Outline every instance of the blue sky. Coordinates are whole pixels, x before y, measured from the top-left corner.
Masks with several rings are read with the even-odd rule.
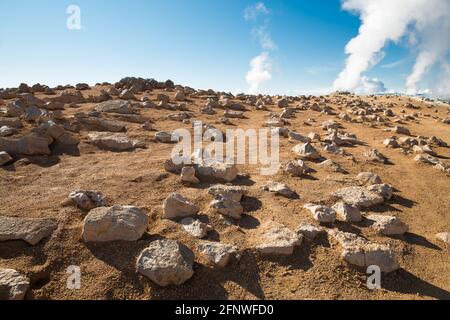
[[[244,20],[244,9],[254,5],[257,1],[213,0],[137,0],[120,1],[98,0],[0,0],[0,87],[16,86],[21,82],[53,85],[83,82],[93,83],[107,81],[114,82],[125,76],[138,76],[160,80],[171,79],[175,82],[196,88],[213,89],[236,92],[249,89],[245,79],[251,60],[263,50],[252,30],[258,22]],[[342,10],[339,0],[299,1],[263,1],[270,13],[264,16],[264,23],[271,38],[276,44],[276,48],[270,52],[272,64],[272,78],[261,85],[260,91],[267,93],[294,94],[303,93],[319,93],[330,89],[345,63],[345,44],[357,35],[360,22],[358,17]],[[399,43],[385,48],[386,55],[383,61],[368,72],[368,76],[381,79],[388,89],[401,91],[414,62],[414,57],[406,45]],[[70,30],[66,29],[67,7],[73,3],[81,8],[81,30]]]

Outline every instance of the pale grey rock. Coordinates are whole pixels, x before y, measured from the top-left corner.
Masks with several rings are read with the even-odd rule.
[[[382,182],[381,178],[376,174],[371,172],[362,172],[357,175],[356,180],[360,183],[358,184],[363,185],[372,184],[370,185],[377,184],[381,184]]]
[[[294,147],[292,150],[294,153],[303,159],[308,160],[316,160],[320,158],[320,154],[318,152],[310,143],[305,143],[307,144],[300,144]]]
[[[0,241],[19,240],[23,240],[33,246],[39,243],[43,239],[51,235],[58,225],[56,221],[51,219],[40,219],[18,218],[12,217],[0,216]]]
[[[164,210],[163,217],[165,219],[173,219],[186,217],[195,215],[200,211],[199,207],[194,204],[190,202],[179,193],[171,193],[165,200],[163,206],[163,212]]]
[[[261,254],[268,255],[292,255],[295,247],[301,245],[303,238],[303,236],[289,229],[285,226],[281,224],[271,221],[263,224],[260,228],[260,232],[261,236],[260,243],[256,248]]]
[[[393,194],[393,187],[388,184],[376,184],[368,186],[367,185],[367,190],[368,190],[377,194],[381,196],[386,200],[390,200],[392,198]]]
[[[104,207],[108,205],[108,200],[102,193],[98,191],[82,190],[75,190],[68,195],[69,199],[73,201],[75,205],[81,209],[89,210],[100,207]]]
[[[112,207],[100,207],[91,210],[84,220],[82,235],[83,241],[88,242],[130,241],[135,241],[141,238],[147,229],[149,219],[146,213],[145,213],[137,207],[116,205]]]
[[[30,279],[17,271],[12,269],[0,268],[0,300],[23,300],[27,292],[30,287]]]
[[[384,198],[379,195],[364,188],[360,187],[348,187],[339,190],[331,194],[331,196],[340,200],[348,204],[353,205],[359,208],[369,208],[373,206],[381,204],[384,202]]]
[[[158,285],[164,287],[172,285],[180,285],[184,283],[192,277],[194,273],[193,266],[195,257],[192,251],[184,245],[177,241],[164,239],[165,240],[157,240],[151,243],[147,248],[143,250],[138,258],[136,266],[137,272],[145,276]]]
[[[198,250],[203,253],[203,254],[211,264],[218,268],[222,268],[226,267],[232,258],[240,259],[240,255],[237,247],[226,244],[219,243],[213,242],[204,242],[198,245]]]
[[[212,226],[195,219],[189,217],[181,220],[181,224],[184,230],[196,238],[201,239],[206,237],[208,233],[209,232],[213,230]]]
[[[339,218],[343,220],[344,221],[352,223],[354,222],[358,222],[362,221],[362,216],[360,211],[357,207],[347,204],[343,202],[338,202],[332,207],[336,212]]]
[[[101,149],[105,149],[105,150],[118,152],[131,150],[135,149],[138,144],[138,142],[130,139],[126,134],[120,133],[98,132],[92,132],[88,134],[89,142],[97,147]]]
[[[311,204],[307,204],[303,207],[308,210],[313,214],[313,218],[317,221],[321,223],[334,223],[336,219],[336,211],[333,209],[329,207],[320,205]]]
[[[300,234],[305,237],[311,240],[313,240],[320,234],[325,232],[323,228],[307,223],[303,223],[296,229],[297,234]]]
[[[371,227],[380,234],[388,236],[393,235],[402,235],[408,231],[408,226],[404,223],[398,218],[393,216],[374,215],[370,215],[366,218],[372,223]]]
[[[292,190],[286,185],[281,183],[270,180],[263,186],[263,190],[275,193],[275,194],[280,195],[287,198],[291,198],[295,196],[296,193]]]
[[[101,103],[95,107],[95,111],[97,111],[107,113],[129,114],[133,114],[134,110],[132,106],[128,101],[118,100],[110,100]]]
[[[450,232],[442,232],[444,233],[440,233],[436,234],[436,238],[441,241],[445,243],[450,244]]]

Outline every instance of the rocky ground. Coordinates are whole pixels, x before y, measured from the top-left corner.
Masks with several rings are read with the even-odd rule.
[[[237,95],[178,86],[171,82],[126,78],[115,84],[63,86],[54,88],[38,85],[0,90],[0,295],[2,299],[450,299],[450,147],[450,105],[399,96],[359,96],[343,93],[317,97],[277,97]],[[174,145],[170,140],[172,131],[182,128],[192,130],[194,120],[202,120],[205,129],[270,128],[280,134],[280,171],[274,176],[261,175],[260,165],[229,165],[205,162],[194,165],[176,165],[169,160]],[[378,265],[382,271],[382,289],[371,291],[366,285],[368,265]],[[78,290],[67,289],[69,266],[79,266],[82,284]]]

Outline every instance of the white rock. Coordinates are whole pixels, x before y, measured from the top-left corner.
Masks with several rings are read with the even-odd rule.
[[[212,162],[203,162],[195,166],[196,168],[196,172],[201,178],[212,179],[229,182],[231,182],[237,178],[238,172],[236,165],[214,161]]]
[[[287,163],[284,167],[284,172],[294,177],[299,177],[305,174],[306,174],[309,169],[309,167],[301,160],[295,160]]]
[[[357,235],[336,230],[329,230],[328,234],[341,244],[343,250],[341,256],[346,262],[359,267],[367,267],[373,265],[379,266],[382,272],[388,273],[400,269],[394,252],[387,246],[367,241],[363,238],[357,236]]]
[[[381,184],[382,182],[381,178],[376,174],[371,172],[362,172],[358,174],[356,178],[360,185],[364,185],[371,184],[371,185],[376,184]]]
[[[358,222],[362,221],[362,216],[360,211],[357,207],[347,204],[343,202],[339,202],[332,207],[337,213],[340,218],[344,221],[352,223],[354,222]]]
[[[393,189],[390,185],[386,184],[375,184],[367,187],[367,191],[368,190],[377,194],[381,196],[386,200],[390,200],[392,197],[393,193]]]
[[[149,219],[146,213],[145,213],[136,207],[130,206],[121,206],[117,205],[112,207],[102,207],[91,210],[84,220],[82,235],[82,239],[86,242],[97,242],[120,241],[135,241],[141,238],[148,226]]]
[[[90,210],[99,207],[104,207],[108,205],[108,201],[106,197],[102,193],[98,191],[76,190],[69,194],[69,199],[73,201],[79,208],[86,210]]]
[[[255,248],[261,253],[267,255],[290,255],[293,253],[295,246],[300,246],[304,237],[292,231],[283,225],[272,221],[269,221],[260,227],[261,240],[260,244]]]
[[[309,239],[313,240],[320,234],[325,232],[323,228],[315,226],[311,224],[307,223],[303,223],[296,229],[297,234],[300,234]]]
[[[101,149],[112,151],[125,151],[135,149],[137,142],[130,139],[126,134],[120,133],[98,132],[93,132],[88,134],[89,142]]]
[[[1,151],[0,154],[0,166],[2,166],[6,164],[12,160],[13,160],[12,158],[7,152]]]
[[[439,240],[448,244],[450,244],[450,232],[443,232],[445,233],[440,233],[436,234],[436,238]]]
[[[263,190],[275,193],[275,194],[283,196],[289,198],[293,197],[296,193],[292,190],[286,185],[278,182],[273,181],[269,181],[263,186]]]
[[[139,273],[147,277],[160,286],[181,285],[192,277],[194,273],[193,269],[193,265],[195,257],[191,250],[177,241],[164,239],[165,240],[157,240],[153,242],[145,249],[142,252],[138,258],[136,268]]]
[[[23,300],[30,286],[30,282],[29,278],[19,273],[18,271],[11,269],[0,268],[0,300]]]
[[[312,213],[315,220],[320,222],[321,223],[334,223],[336,219],[336,211],[332,208],[320,205],[308,204],[307,204],[303,207],[308,210]]]
[[[224,268],[230,261],[233,257],[239,259],[240,255],[239,255],[237,247],[226,244],[219,243],[213,242],[202,242],[198,247],[199,251],[203,253],[209,262],[213,264],[216,267],[220,268]]]
[[[331,196],[340,200],[348,204],[354,205],[359,208],[368,208],[380,204],[384,203],[384,198],[379,195],[361,187],[348,187],[339,190],[331,194]]]
[[[197,238],[201,239],[207,236],[208,232],[213,230],[212,226],[204,223],[199,220],[196,220],[190,217],[181,220],[181,224],[186,232],[190,233],[193,236]]]
[[[163,206],[163,212],[164,210],[163,219],[172,219],[186,217],[194,215],[200,211],[199,207],[195,205],[190,202],[180,194],[176,193],[171,193],[165,200]]]
[[[320,158],[320,154],[318,152],[310,143],[305,143],[307,144],[300,144],[294,147],[292,150],[296,154],[303,159],[308,160],[315,160]]]
[[[387,236],[394,235],[402,235],[408,231],[408,226],[404,223],[398,218],[393,216],[374,215],[370,215],[366,218],[373,223],[371,227],[379,233]]]

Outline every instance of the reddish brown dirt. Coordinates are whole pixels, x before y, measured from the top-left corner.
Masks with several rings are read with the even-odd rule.
[[[260,176],[258,166],[242,166],[239,171],[249,174],[249,179],[241,179],[236,182],[248,185],[251,193],[244,201],[248,213],[237,225],[227,226],[209,208],[208,183],[194,188],[182,186],[179,176],[164,172],[163,161],[169,158],[173,145],[152,142],[154,133],[144,131],[139,124],[127,123],[128,136],[146,141],[148,148],[132,152],[116,153],[100,150],[86,143],[88,132],[81,131],[80,156],[65,154],[31,158],[0,169],[0,215],[8,216],[59,219],[59,228],[50,238],[33,247],[21,241],[0,242],[0,266],[16,269],[29,275],[32,280],[32,290],[27,294],[27,299],[450,299],[450,247],[435,239],[435,233],[450,231],[450,181],[448,175],[429,166],[413,162],[414,155],[404,155],[397,149],[386,149],[381,142],[393,134],[383,131],[384,126],[373,127],[363,124],[345,122],[335,117],[308,110],[298,112],[288,128],[304,134],[311,132],[324,133],[319,123],[335,118],[347,132],[356,134],[367,145],[345,149],[355,158],[330,155],[317,145],[321,153],[346,168],[349,175],[334,173],[314,163],[307,163],[316,171],[311,178],[292,178],[280,173],[274,177]],[[397,190],[392,200],[374,211],[398,216],[410,226],[410,233],[394,238],[380,236],[361,225],[335,224],[340,229],[361,234],[374,241],[390,244],[396,251],[402,269],[382,277],[383,290],[371,291],[366,288],[364,270],[356,270],[341,260],[339,247],[325,236],[313,242],[306,241],[288,258],[264,258],[253,251],[258,226],[269,219],[280,222],[294,230],[303,221],[314,223],[310,213],[301,208],[306,203],[328,199],[329,193],[345,186],[355,185],[354,177],[362,171],[373,171]],[[98,190],[112,198],[114,203],[137,206],[147,211],[151,218],[147,233],[141,240],[130,243],[117,242],[85,245],[80,239],[83,218],[86,214],[67,202],[68,193],[78,188]],[[201,206],[204,217],[216,228],[208,239],[236,245],[245,251],[241,260],[221,270],[211,269],[196,248],[198,241],[187,235],[177,223],[161,219],[163,199],[176,190]],[[162,288],[135,272],[135,262],[140,251],[153,240],[160,238],[179,239],[196,253],[195,275],[182,286]],[[422,115],[418,120],[403,123],[414,135],[437,136],[450,144],[450,126]],[[155,120],[154,129],[168,131],[180,128],[190,128],[189,124],[162,119],[173,111],[141,108],[141,114]],[[301,196],[299,200],[290,200],[262,191],[261,187],[270,178],[287,184]],[[233,119],[235,127],[258,129],[267,118],[268,111],[246,111],[247,119]],[[205,105],[205,99],[196,98],[186,104],[196,118],[226,130],[227,126],[214,124],[221,114],[210,116],[201,114],[199,109]],[[81,290],[68,290],[66,267],[79,264],[82,272]],[[376,148],[391,159],[391,165],[367,163],[362,153],[370,147]],[[394,113],[399,113],[409,98],[363,98],[371,103],[392,102]],[[416,111],[445,118],[449,107],[437,106],[430,109],[423,103],[414,102],[422,108]],[[295,144],[281,137],[281,158],[283,162],[294,159],[291,149]],[[65,109],[66,118],[80,111],[91,111],[95,105],[87,103],[76,109]],[[450,148],[432,148],[442,157],[450,158]],[[316,119],[316,125],[309,127],[302,123],[309,118]],[[83,92],[84,96],[100,91],[101,86]],[[159,91],[143,94],[153,99]],[[277,107],[269,106],[270,111],[279,112]],[[28,124],[21,134],[32,128]],[[329,103],[338,112],[338,105]],[[414,112],[406,108],[406,114]]]

